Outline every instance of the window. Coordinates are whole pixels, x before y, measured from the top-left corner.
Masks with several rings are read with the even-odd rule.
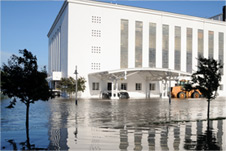
[[[203,56],[203,47],[204,39],[203,36],[204,38],[203,32],[204,31],[199,29],[198,32],[198,58],[204,57]]]
[[[135,38],[135,67],[142,67],[142,45],[143,39],[142,41],[143,29],[143,23],[139,21],[136,21]]]
[[[203,54],[204,50],[203,52],[204,48],[204,35],[203,30],[200,30],[199,28],[198,33],[198,58],[203,58]],[[198,62],[198,66],[200,63],[201,62]]]
[[[163,25],[162,28],[162,35],[163,33],[162,40],[162,68],[168,68],[168,57],[169,53],[168,55],[169,51],[169,25]]]
[[[91,69],[94,70],[100,70],[100,63],[91,63]]]
[[[224,64],[224,33],[220,32],[219,35],[219,55],[218,59],[221,64]],[[223,70],[224,72],[224,66],[221,70],[221,74],[223,75],[224,74]]]
[[[214,53],[213,55],[214,51],[214,32],[213,31],[209,31],[209,38],[208,36],[209,40],[208,44],[209,48],[209,58],[213,58]]]
[[[149,23],[149,67],[156,67],[156,24],[154,23]]]
[[[181,66],[180,68],[181,60],[181,27],[176,26],[175,29],[175,70],[180,70]]]
[[[142,84],[140,83],[136,83],[135,87],[136,85],[136,90],[141,90],[142,88]]]
[[[150,83],[149,88],[149,90],[154,91],[155,89],[155,83]]]
[[[92,46],[92,50],[91,48],[92,51],[90,52],[95,53],[101,53],[101,47],[96,46]]]
[[[187,60],[186,64],[187,66],[186,71],[190,73],[192,73],[192,28],[187,28],[187,57],[186,62]]]
[[[127,90],[127,83],[121,83],[121,90]]]
[[[92,16],[92,23],[101,23],[101,17],[97,16]]]
[[[92,85],[92,90],[99,90],[99,83],[97,82],[93,82]]]
[[[95,37],[101,37],[101,30],[92,30],[92,36]]]
[[[120,47],[121,45],[120,50],[120,67],[123,68],[128,68],[128,20],[126,20],[122,19],[121,22],[121,39],[120,44],[121,42]]]

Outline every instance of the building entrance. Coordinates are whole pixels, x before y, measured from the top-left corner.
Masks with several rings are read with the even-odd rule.
[[[112,90],[112,83],[107,83],[107,90],[110,91]]]

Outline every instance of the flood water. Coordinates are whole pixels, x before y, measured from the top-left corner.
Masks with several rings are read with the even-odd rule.
[[[173,99],[170,106],[167,99],[131,100],[100,100],[96,99],[88,100],[78,100],[78,106],[75,106],[75,101],[66,99],[57,98],[46,102],[39,101],[30,106],[30,131],[29,136],[31,145],[35,148],[51,150],[120,150],[124,151],[129,150],[195,150],[199,149],[222,150],[226,150],[226,98],[219,98],[211,102],[210,115],[211,120],[209,129],[207,129],[207,101],[204,99],[193,99],[181,100]],[[4,108],[8,105],[9,100],[1,100],[1,150],[26,149],[26,142],[25,113],[26,109],[24,104],[18,102],[14,109],[8,109]]]

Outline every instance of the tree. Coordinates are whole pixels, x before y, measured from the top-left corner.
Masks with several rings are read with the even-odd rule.
[[[13,99],[10,103],[10,105],[6,108],[13,108],[16,103],[17,99],[18,99],[23,103],[26,105],[26,129],[28,148],[30,148],[29,137],[29,112],[30,104],[40,100],[47,101],[51,95],[51,93],[48,84],[46,80],[47,76],[47,73],[45,67],[42,71],[38,71],[37,58],[32,53],[25,49],[23,50],[19,50],[19,53],[22,54],[22,58],[15,55],[12,55],[10,59],[8,61],[8,65],[4,64],[3,65],[1,69],[1,91],[10,98],[14,98]]]
[[[64,92],[67,92],[71,97],[71,94],[75,92],[76,90],[75,91],[76,84],[76,80],[71,77],[67,78],[61,78],[61,79],[57,84],[57,88]],[[78,91],[80,91],[84,92],[85,88],[86,88],[85,83],[86,81],[84,77],[79,77],[78,80]]]
[[[223,67],[223,65],[215,60],[211,58],[209,59],[203,58],[199,58],[198,61],[199,62],[198,66],[198,70],[197,72],[192,74],[192,84],[194,85],[193,89],[199,89],[199,90],[206,99],[207,97],[208,105],[208,109],[207,114],[208,126],[209,124],[209,117],[210,101],[215,99],[217,96],[217,92],[219,85],[220,87],[221,75],[221,70]]]

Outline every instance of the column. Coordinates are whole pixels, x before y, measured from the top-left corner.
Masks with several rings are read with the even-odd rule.
[[[163,87],[162,92],[162,98],[167,98],[167,80],[165,79],[162,83]]]
[[[114,87],[115,83],[116,82],[112,81],[112,91],[111,89],[112,93],[111,91],[112,95],[111,98],[114,98],[114,94],[115,92]]]
[[[145,81],[146,93],[146,99],[150,98],[149,82],[147,76]]]
[[[116,80],[116,85],[115,83],[116,87],[115,91],[116,95],[116,98],[118,98],[118,80]]]

